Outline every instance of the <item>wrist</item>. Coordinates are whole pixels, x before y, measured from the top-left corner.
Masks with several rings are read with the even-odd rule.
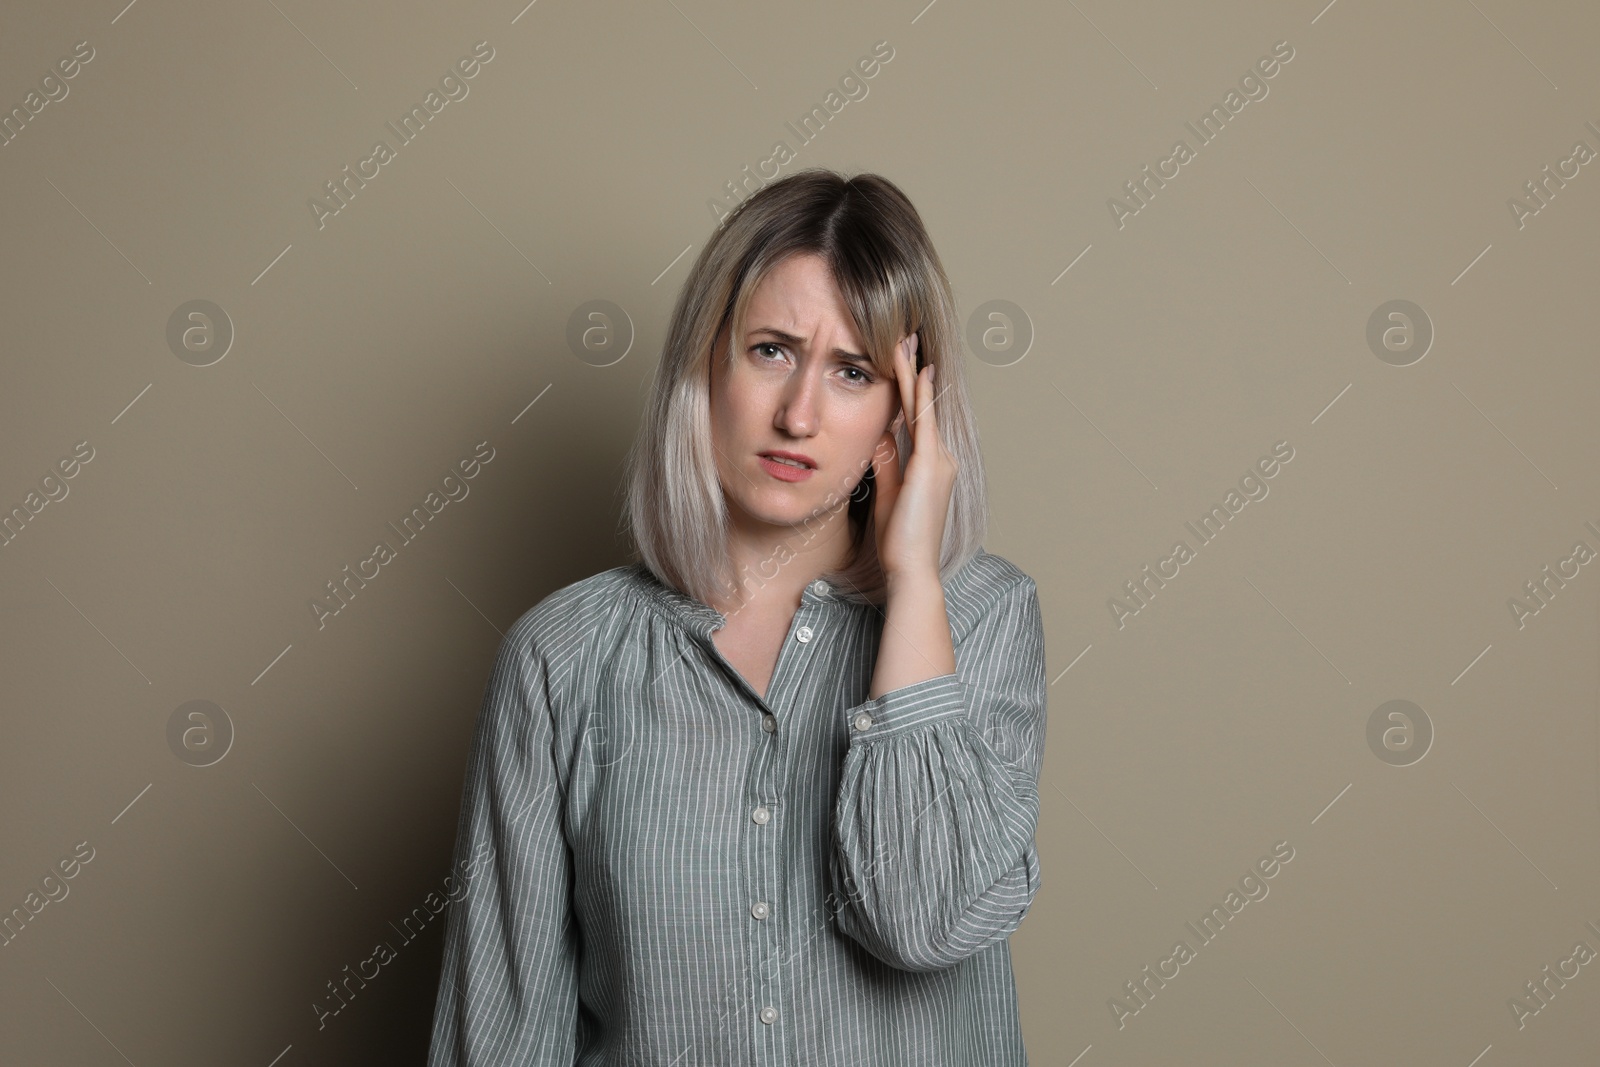
[[[942,585],[937,568],[932,566],[915,567],[885,571],[885,585],[889,595],[909,593],[930,593],[936,590],[942,595]]]

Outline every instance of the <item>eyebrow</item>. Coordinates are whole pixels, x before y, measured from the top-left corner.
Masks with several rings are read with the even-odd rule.
[[[769,335],[789,345],[794,346],[805,347],[804,339],[772,327],[758,327],[747,331],[750,337],[760,334]],[[835,347],[832,353],[835,357],[852,362],[871,366],[872,362],[868,356]]]

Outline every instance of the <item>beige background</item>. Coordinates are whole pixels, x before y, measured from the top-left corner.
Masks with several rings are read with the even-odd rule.
[[[29,1065],[422,1063],[437,977],[440,919],[407,944],[394,928],[447,874],[470,731],[500,631],[550,590],[619,562],[618,477],[676,291],[715,222],[708,202],[785,140],[799,166],[879,171],[903,186],[924,214],[967,315],[1010,300],[1032,347],[969,356],[994,499],[990,548],[1038,579],[1053,681],[1039,835],[1046,884],[1013,944],[1029,1053],[1036,1064],[1570,1064],[1592,1060],[1600,1035],[1600,961],[1587,964],[1521,1025],[1508,1002],[1584,944],[1600,951],[1596,565],[1581,566],[1521,625],[1509,603],[1582,543],[1600,551],[1595,299],[1600,163],[1588,163],[1520,227],[1507,202],[1582,142],[1600,151],[1595,9],[1579,2],[1272,3],[751,5],[702,0],[630,4],[113,3],[8,7],[0,39],[0,109],[17,108],[82,40],[94,56],[0,153],[5,365],[0,383],[0,506],[20,506],[79,441],[94,454],[0,553],[5,699],[0,909],[20,908],[81,841],[93,856],[0,952],[0,1059]],[[308,204],[482,40],[494,51],[467,88],[321,229]],[[495,458],[321,629],[309,605],[484,440]],[[180,760],[167,724],[188,700],[213,701],[232,724],[231,748],[206,768]],[[218,304],[235,334],[223,359],[196,367],[167,342],[168,321],[194,299]],[[569,319],[591,299],[622,307],[636,335],[620,362],[568,347]],[[1209,945],[1187,930],[1282,840],[1294,855]],[[894,55],[809,145],[788,129],[882,40]],[[1294,55],[1206,146],[1187,130],[1282,40]],[[1281,440],[1294,454],[1209,544],[1187,531]],[[1385,361],[1367,343],[1368,318],[1397,298],[1418,304],[1436,336]],[[1182,137],[1196,156],[1119,229],[1107,202]],[[1434,733],[1428,751],[1368,745],[1368,719],[1389,700],[1413,701]],[[403,947],[345,1010],[316,1025],[327,984],[387,939]],[[1195,956],[1121,1027],[1109,1002],[1182,938]],[[1195,557],[1120,626],[1109,602],[1182,538]]]

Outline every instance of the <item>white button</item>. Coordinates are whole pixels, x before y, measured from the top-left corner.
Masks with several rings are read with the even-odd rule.
[[[775,732],[777,728],[777,722],[774,716],[769,713],[763,713],[762,722],[762,726],[763,730],[769,733]]]
[[[751,913],[756,919],[761,920],[769,916],[769,907],[766,902],[760,901],[752,905],[751,909]]]
[[[813,635],[812,629],[808,626],[801,626],[797,631],[795,636],[797,640],[803,643],[809,642]]]
[[[820,596],[825,595],[829,592],[829,584],[819,579],[813,582],[811,588],[814,593]]]
[[[763,825],[769,821],[771,816],[770,810],[764,806],[755,808],[751,816],[753,821],[758,824]]]
[[[777,1010],[773,1006],[768,1006],[761,1009],[759,1017],[762,1022],[769,1025],[775,1022],[778,1016]]]
[[[863,711],[857,714],[852,722],[858,731],[866,731],[873,723],[872,717],[868,713]]]

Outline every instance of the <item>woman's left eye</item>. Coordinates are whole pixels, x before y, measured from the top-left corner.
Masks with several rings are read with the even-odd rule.
[[[872,384],[873,378],[859,367],[852,365],[847,365],[845,369],[860,375],[860,377],[849,379],[850,381],[861,384]]]

